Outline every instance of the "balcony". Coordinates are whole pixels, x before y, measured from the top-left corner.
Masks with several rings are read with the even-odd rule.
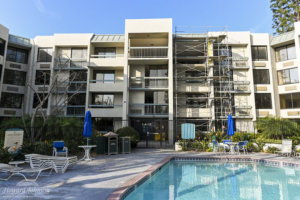
[[[250,86],[250,82],[248,81],[234,81],[230,82],[226,81],[222,81],[218,83],[222,84],[214,87],[215,91],[215,92],[222,93],[242,93],[246,94],[251,93]]]
[[[129,114],[131,117],[138,116],[150,117],[161,116],[168,116],[168,104],[131,104],[129,110]]]
[[[178,116],[178,117],[191,118],[207,118],[211,117],[210,109],[208,108],[192,108],[180,107],[177,112],[179,113]]]
[[[87,69],[87,59],[85,58],[69,58],[71,59],[65,58],[56,58],[55,64],[54,66],[54,70],[80,70]]]
[[[125,61],[124,54],[118,54],[114,55],[91,55],[90,57],[90,61],[89,66],[94,67],[100,66],[103,67],[123,66],[124,66]]]
[[[240,107],[235,107],[234,110],[234,116],[237,118],[252,118],[251,111],[251,107],[249,106],[238,106]]]
[[[168,78],[166,77],[131,77],[129,87],[130,85],[130,90],[167,90],[168,88]]]
[[[74,105],[72,106],[68,105],[67,107],[67,111],[66,115],[69,116],[80,117],[84,117],[85,113],[85,106],[83,105]]]
[[[73,117],[84,117],[85,113],[85,105],[51,105],[51,111],[52,115],[64,116]]]
[[[178,85],[177,91],[182,92],[186,92],[186,93],[190,92],[195,93],[193,92],[197,93],[199,92],[201,93],[205,93],[210,92],[210,88],[206,85],[208,84],[194,83],[187,83],[181,82],[183,83],[179,84]]]
[[[61,93],[59,94],[68,93],[86,93],[86,89],[87,83],[86,81],[72,81],[71,83],[63,82],[59,82],[58,81],[57,86],[54,90],[54,93]]]
[[[158,59],[156,58],[163,59],[161,58],[166,59],[168,58],[168,47],[162,46],[164,47],[130,47],[130,51],[129,56],[130,59]]]
[[[111,80],[113,81],[105,80],[90,80],[89,89],[90,92],[123,92],[123,80]]]
[[[113,104],[115,105],[89,105],[89,110],[90,110],[93,117],[122,117],[122,105],[118,104]]]

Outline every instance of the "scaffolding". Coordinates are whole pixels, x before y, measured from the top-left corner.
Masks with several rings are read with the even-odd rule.
[[[232,68],[232,60],[231,50],[228,44],[227,27],[176,27],[174,38],[174,84],[175,88],[174,92],[175,108],[175,129],[177,138],[180,134],[180,127],[182,123],[194,123],[198,132],[208,132],[221,130],[227,120],[227,115],[233,112],[233,99],[232,91],[234,91]]]

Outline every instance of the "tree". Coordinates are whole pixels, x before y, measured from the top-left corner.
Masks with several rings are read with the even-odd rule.
[[[298,124],[295,122],[287,119],[271,117],[267,117],[265,118],[261,118],[257,119],[256,124],[257,122],[257,129],[262,132],[262,133],[265,138],[272,139],[284,139],[284,137],[294,136],[298,136],[300,132],[300,128]]]
[[[55,69],[51,75],[46,72],[42,72],[39,78],[42,79],[42,86],[37,87],[34,81],[30,81],[25,84],[34,92],[35,98],[35,104],[32,113],[30,113],[30,125],[29,129],[25,120],[24,115],[22,115],[23,123],[25,130],[30,130],[28,134],[31,142],[33,142],[39,138],[50,116],[62,114],[62,112],[73,98],[78,95],[81,90],[85,89],[85,85],[84,81],[78,81],[82,75],[82,70],[74,71],[69,71],[71,64],[71,59],[64,56],[65,58],[59,57],[55,63]],[[51,106],[51,115],[48,115],[44,112],[43,108],[47,107],[48,103],[53,103]],[[36,129],[35,122],[38,116],[42,119],[42,124]],[[71,94],[68,93],[69,90],[73,90]],[[55,99],[50,99],[51,96]]]
[[[299,21],[300,21],[300,0],[271,0],[271,4],[270,6],[271,10],[273,13],[273,23],[272,28],[276,30],[274,34],[280,34],[285,32],[292,31],[294,28],[294,22]]]

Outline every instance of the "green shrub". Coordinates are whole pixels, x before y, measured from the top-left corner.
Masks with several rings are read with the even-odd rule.
[[[52,144],[47,143],[43,142],[29,143],[28,142],[23,144],[21,150],[22,154],[30,154],[32,153],[46,155],[52,155],[53,151],[52,146]]]
[[[259,152],[260,150],[259,145],[258,148],[252,143],[254,142],[248,142],[247,146],[246,147],[249,153],[250,152]]]
[[[8,148],[0,148],[0,163],[6,163],[10,162],[13,158],[13,154],[8,151]]]
[[[117,130],[116,132],[120,138],[121,137],[129,136],[131,140],[131,145],[134,149],[136,147],[138,142],[139,142],[140,136],[139,138],[139,134],[134,128],[127,126],[129,127],[124,127]]]
[[[210,146],[207,150],[206,148],[206,152],[213,152],[213,150]]]
[[[276,153],[274,152],[279,151],[281,150],[275,147],[267,147],[269,148],[265,151],[268,153]]]

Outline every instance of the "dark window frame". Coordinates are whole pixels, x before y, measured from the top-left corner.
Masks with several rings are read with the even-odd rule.
[[[6,92],[2,92],[1,96],[0,107],[5,108],[11,108],[18,109],[22,108],[22,106],[24,95],[22,94],[10,93]],[[20,101],[18,102],[14,101],[16,100]],[[15,106],[16,105],[18,106]]]
[[[36,70],[35,79],[35,85],[48,85],[50,84],[51,70]],[[46,75],[46,80],[45,78]]]
[[[256,46],[251,46],[252,61],[268,61],[268,49],[266,45],[254,45]],[[265,48],[265,58],[260,58],[261,55],[260,54],[259,48]]]
[[[7,51],[6,60],[8,61],[24,64],[28,64],[28,60],[29,52],[28,50],[18,48],[10,46],[8,46]],[[18,59],[21,54],[22,53],[26,54],[24,56],[24,61],[20,60],[18,60]],[[13,54],[10,54],[11,53]]]
[[[272,97],[271,93],[255,93],[255,103],[256,109],[272,109]],[[268,98],[270,99],[267,99]],[[268,105],[265,105],[266,104]]]
[[[253,76],[254,84],[267,85],[271,84],[270,83],[270,74],[269,69],[253,69]],[[265,74],[261,72],[266,72],[267,70],[267,77],[266,74]]]
[[[23,71],[13,70],[9,69],[5,69],[4,74],[3,83],[6,84],[21,86],[25,86],[26,82],[26,79],[27,73]],[[20,75],[21,73],[21,76],[17,76]]]
[[[52,48],[50,47],[44,47],[42,48],[38,48],[38,51],[37,62],[52,62]],[[48,51],[45,55],[45,60],[41,60],[41,50],[50,50],[51,52],[51,53],[50,55]]]
[[[47,96],[47,93],[34,93],[33,98],[33,103],[32,108],[36,108],[39,104],[39,101],[37,95],[41,96],[39,97],[42,98],[41,100],[43,100],[43,99],[43,95],[44,97]],[[48,107],[48,101],[49,97],[44,103],[42,106],[42,109],[47,109]]]

